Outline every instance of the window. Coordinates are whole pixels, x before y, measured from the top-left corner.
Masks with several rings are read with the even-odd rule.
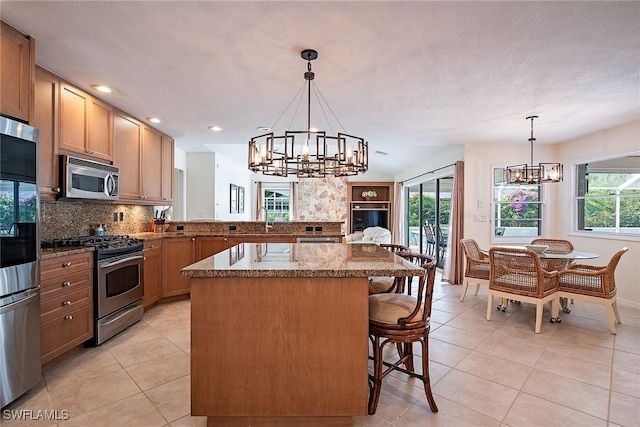
[[[541,185],[509,185],[504,178],[505,168],[494,168],[493,217],[494,237],[535,237],[541,235],[542,221]]]
[[[290,219],[290,189],[264,188],[264,202],[267,212],[267,219],[270,221],[281,221],[288,222]]]
[[[630,156],[622,158],[577,165],[577,187],[576,191],[577,225],[578,230],[602,233],[640,235],[640,156]]]

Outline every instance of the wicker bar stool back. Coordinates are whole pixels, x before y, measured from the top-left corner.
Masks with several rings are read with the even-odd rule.
[[[460,241],[465,255],[466,263],[462,293],[461,291],[460,301],[463,301],[466,295],[469,283],[476,283],[476,289],[474,295],[478,295],[480,284],[489,285],[489,278],[490,268],[488,255],[481,251],[480,247],[474,239],[461,239]]]
[[[625,247],[615,253],[606,266],[598,266],[577,264],[564,271],[560,272],[559,279],[559,291],[560,297],[571,298],[604,305],[609,326],[612,334],[617,334],[615,322],[621,323],[621,319],[617,307],[617,290],[615,282],[615,270],[621,258],[629,249]]]
[[[394,291],[396,282],[395,283],[396,277],[377,276],[373,276],[369,278],[369,295],[392,292]],[[409,248],[403,245],[395,244],[389,244],[383,243],[378,246],[398,254],[399,253],[410,252]]]
[[[370,392],[368,410],[369,415],[375,414],[380,395],[382,381],[390,372],[397,370],[422,381],[427,399],[432,412],[438,411],[431,389],[429,374],[429,363],[428,338],[430,327],[430,319],[435,279],[436,262],[434,258],[423,254],[410,254],[411,260],[423,268],[423,273],[419,277],[416,295],[412,296],[403,293],[379,294],[369,296],[369,336],[373,349],[373,374],[369,374],[369,382]],[[383,348],[390,343],[396,344],[398,351],[398,360],[392,363],[383,359]],[[413,346],[414,342],[420,342],[421,348],[422,373],[417,373],[414,368],[413,355]],[[404,288],[411,289],[411,285]]]

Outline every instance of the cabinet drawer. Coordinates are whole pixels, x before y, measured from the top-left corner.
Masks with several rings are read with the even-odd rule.
[[[51,278],[74,273],[86,269],[91,269],[93,266],[93,252],[89,251],[84,253],[48,259],[41,262],[41,281],[43,282]]]
[[[90,304],[71,311],[64,315],[59,316],[41,324],[42,363],[45,363],[93,337],[93,305]]]
[[[88,269],[71,274],[49,278],[51,279],[41,281],[41,299],[43,302],[51,298],[54,298],[61,294],[74,291],[81,287],[86,287],[91,288],[93,284],[93,269]]]
[[[148,251],[160,251],[162,248],[162,240],[145,240],[143,248],[145,252],[146,254],[148,249]]]
[[[53,298],[49,298],[41,301],[41,320],[43,323],[58,317],[63,317],[76,309],[92,303],[93,302],[92,297],[93,293],[91,287],[85,286],[74,290],[76,291],[59,293]]]

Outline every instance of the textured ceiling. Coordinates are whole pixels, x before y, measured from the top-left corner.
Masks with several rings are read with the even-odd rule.
[[[158,116],[164,121],[155,127],[175,137],[177,147],[187,151],[218,151],[245,164],[248,138],[261,133],[256,127],[273,125],[302,86],[307,63],[300,58],[302,48],[318,49],[319,57],[313,64],[315,83],[347,133],[364,137],[370,142],[370,170],[393,174],[422,161],[446,146],[473,143],[527,143],[530,123],[524,117],[537,113],[535,132],[538,144],[553,143],[640,118],[640,2],[408,2],[400,1],[350,2],[80,1],[1,1],[1,19],[36,38],[36,63],[88,90],[96,83],[112,85],[116,92],[102,98],[139,118]],[[296,115],[290,108],[274,130],[281,132],[293,121],[292,129],[306,128],[306,108],[304,101]],[[342,131],[335,121],[326,122],[323,113],[312,102],[312,125],[322,130]],[[214,124],[225,129],[215,134],[207,129]]]

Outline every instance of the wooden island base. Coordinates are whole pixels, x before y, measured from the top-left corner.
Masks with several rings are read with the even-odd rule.
[[[368,348],[368,281],[366,277],[347,278],[309,277],[290,278],[276,277],[191,277],[191,403],[191,415],[208,415],[208,426],[242,425],[247,426],[351,426],[353,415],[367,415],[368,380],[367,362]]]

